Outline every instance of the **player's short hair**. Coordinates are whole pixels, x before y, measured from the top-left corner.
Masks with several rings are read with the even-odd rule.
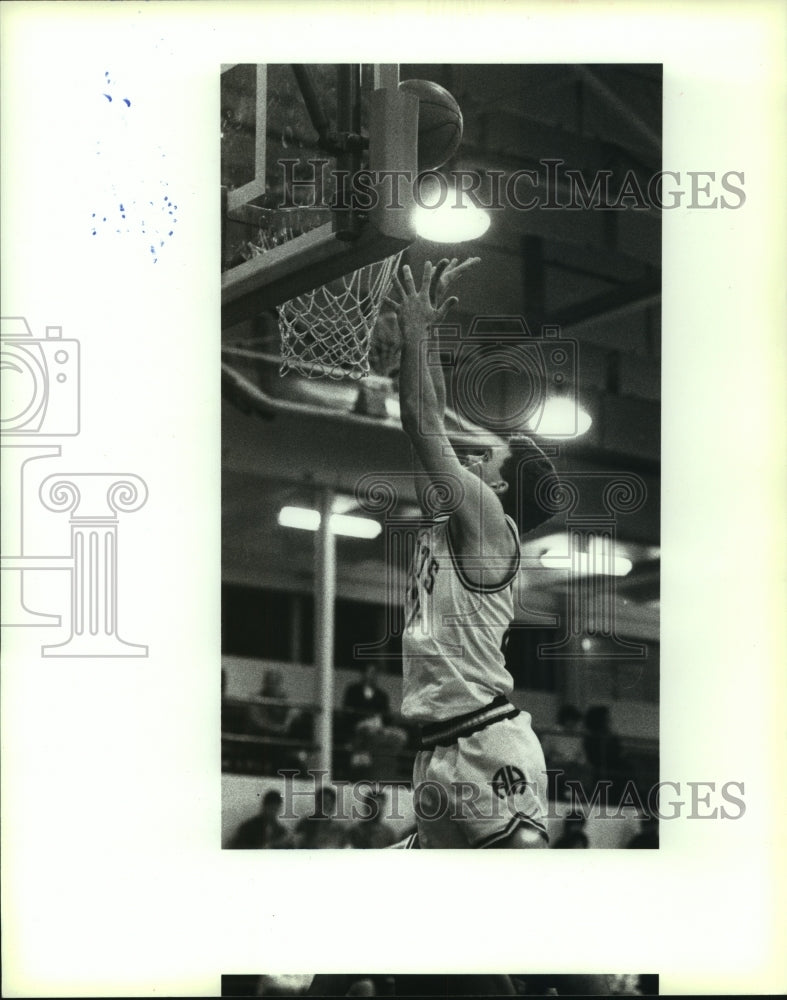
[[[536,490],[538,482],[548,476],[557,478],[557,473],[552,463],[535,444],[532,440],[524,436],[519,436],[509,441],[509,453],[501,465],[500,473],[508,488],[499,496],[504,510],[514,521],[520,537],[530,533],[553,516],[554,512],[546,510],[537,497]]]

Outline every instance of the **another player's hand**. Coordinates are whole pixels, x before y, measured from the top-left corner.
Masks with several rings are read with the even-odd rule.
[[[398,299],[387,298],[388,302],[396,311],[404,339],[424,336],[432,326],[440,323],[451,309],[459,302],[455,295],[449,296],[448,291],[453,282],[481,258],[470,258],[458,265],[457,259],[440,261],[436,268],[430,260],[425,263],[420,287],[416,286],[410,267],[406,264],[402,270],[402,279],[395,275],[393,283]]]
[[[441,259],[436,266],[432,275],[430,285],[430,298],[436,309],[441,310],[443,318],[450,309],[457,304],[458,300],[456,296],[448,297],[448,291],[451,285],[469,269],[480,261],[480,257],[471,257],[459,263],[458,258],[453,258],[449,260],[445,258]]]

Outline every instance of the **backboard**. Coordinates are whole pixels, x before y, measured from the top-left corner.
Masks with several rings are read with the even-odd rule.
[[[226,328],[368,264],[398,253],[413,241],[412,184],[397,182],[396,176],[414,178],[417,172],[418,101],[398,89],[398,66],[347,64],[236,64],[222,67],[221,95],[222,326]]]

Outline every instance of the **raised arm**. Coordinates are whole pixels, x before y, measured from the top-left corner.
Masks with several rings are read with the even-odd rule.
[[[454,296],[431,299],[430,288],[435,271],[431,262],[426,262],[420,289],[416,285],[409,267],[404,267],[402,283],[397,280],[398,301],[393,304],[397,311],[402,338],[402,355],[399,380],[402,423],[421,466],[432,483],[461,483],[464,495],[461,503],[452,516],[450,529],[456,552],[467,560],[466,568],[473,579],[479,577],[482,566],[492,559],[505,561],[514,556],[514,542],[497,495],[478,477],[464,468],[457,457],[446,433],[438,385],[424,362],[424,345],[430,336],[432,327],[440,322],[457,300]],[[456,276],[476,259],[472,259],[448,272]]]

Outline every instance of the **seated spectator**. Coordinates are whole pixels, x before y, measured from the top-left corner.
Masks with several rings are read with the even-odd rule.
[[[399,765],[398,758],[407,742],[407,733],[401,728],[384,724],[382,714],[373,714],[357,722],[351,744],[350,765],[351,780],[396,780],[399,774]]]
[[[294,732],[298,731],[301,714],[290,705],[284,683],[282,672],[276,669],[268,669],[264,675],[257,699],[248,705],[249,734],[268,738],[269,742],[255,751],[259,773],[272,775],[284,770],[298,770],[305,765],[306,752],[287,745],[284,741],[292,739]],[[282,744],[270,740],[280,736]]]
[[[286,849],[295,847],[294,837],[279,819],[283,800],[279,791],[270,788],[263,796],[259,814],[243,822],[229,844],[229,849]]]
[[[286,735],[289,730],[293,715],[293,711],[289,704],[281,670],[269,669],[264,674],[257,701],[250,706],[249,717],[253,729],[263,735]]]
[[[380,715],[384,722],[388,720],[390,709],[388,694],[377,683],[377,666],[373,663],[368,663],[363,666],[361,680],[348,686],[344,692],[343,708],[349,712],[355,713],[357,718],[361,719],[374,715]]]
[[[363,849],[388,848],[396,842],[396,835],[384,818],[386,799],[384,792],[376,791],[369,796],[368,800],[371,804],[369,816],[360,819],[351,829],[349,833],[349,844],[352,848]]]
[[[334,789],[326,786],[318,789],[315,795],[315,809],[313,813],[300,819],[296,827],[296,847],[300,849],[342,849],[347,847],[348,832],[346,822],[336,816],[336,793]]]
[[[583,814],[577,811],[571,811],[564,819],[563,830],[560,836],[553,845],[553,849],[587,849],[589,845],[589,840],[584,830],[586,818]]]

